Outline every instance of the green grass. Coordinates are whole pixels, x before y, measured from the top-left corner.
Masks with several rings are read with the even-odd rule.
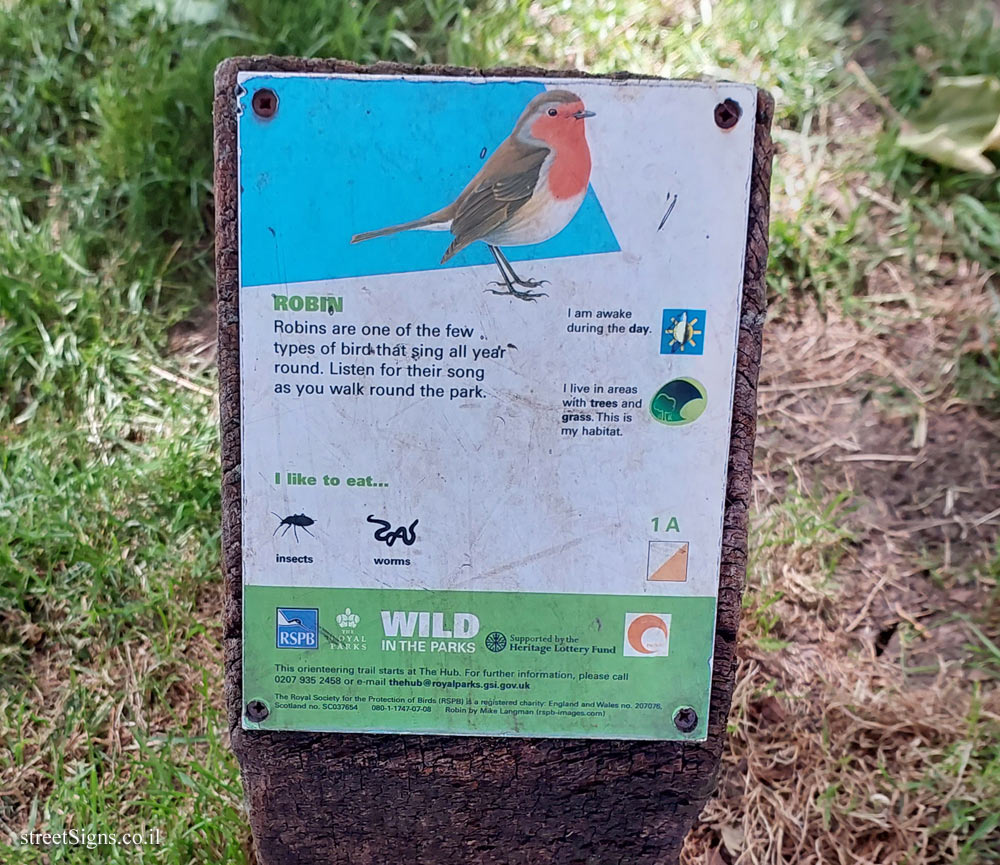
[[[1000,861],[1000,847],[995,843],[1000,836],[1000,728],[995,719],[983,719],[980,706],[976,705],[968,720],[965,738],[950,748],[919,784],[939,789],[948,803],[933,830],[942,833],[954,833],[962,839],[955,860],[956,865],[984,865]],[[956,779],[966,781],[956,796]]]
[[[893,8],[882,30],[871,35],[872,46],[881,57],[872,79],[892,105],[905,117],[919,105],[939,77],[962,75],[1000,75],[1000,28],[997,24],[995,5],[977,0],[964,0],[953,4],[899,4]],[[928,252],[924,237],[933,236],[935,248],[946,256],[977,262],[984,270],[995,270],[1000,259],[1000,174],[984,176],[946,169],[895,146],[898,123],[891,121],[889,133],[879,143],[875,153],[876,180],[908,205],[906,214],[907,258],[915,270],[919,254]],[[995,337],[1000,319],[1000,300],[982,327],[991,334],[960,358],[958,389],[960,395],[1000,415],[1000,343]]]
[[[264,53],[489,65],[524,63],[752,80],[774,91],[779,106],[770,289],[784,315],[806,301],[855,309],[870,270],[880,261],[900,262],[920,285],[919,257],[930,240],[944,255],[994,267],[1000,258],[1000,182],[940,169],[895,148],[894,137],[830,126],[828,113],[856,87],[844,63],[859,46],[877,52],[870,77],[902,114],[912,110],[937,74],[1000,71],[1000,37],[978,6],[946,17],[904,3],[858,38],[848,6],[808,0],[648,3],[631,0],[467,0],[249,2],[142,0],[106,4],[17,0],[0,5],[0,653],[0,833],[12,827],[106,831],[160,828],[167,843],[160,849],[0,847],[3,862],[237,863],[246,861],[242,794],[221,708],[218,444],[214,403],[215,373],[166,351],[170,328],[207,304],[213,294],[211,101],[213,68],[226,55]],[[755,529],[757,563],[796,562],[817,579],[816,593],[832,593],[837,565],[852,539],[844,524],[846,502],[792,497],[761,515]],[[966,735],[930,782],[947,791],[959,770],[975,773],[977,791],[941,819],[941,832],[963,827],[966,861],[985,861],[996,833],[1000,770],[982,718],[972,718]],[[955,396],[1000,413],[996,309],[972,349],[960,353]],[[757,647],[776,651],[788,643],[776,610],[793,598],[777,578],[749,607]],[[849,196],[859,173],[900,207],[889,223],[874,221],[868,202]],[[181,388],[154,373],[154,366],[182,375],[196,390]],[[842,210],[830,205],[830,188],[848,195]]]
[[[584,68],[598,73],[622,69],[671,77],[712,77],[731,80],[752,80],[775,93],[779,116],[783,122],[798,129],[808,127],[817,108],[828,98],[839,62],[842,28],[836,12],[820,14],[820,4],[806,0],[799,2],[650,4],[631,0],[586,0],[582,2],[534,3],[523,0],[493,0],[476,12],[470,10],[462,16],[468,28],[459,46],[451,45],[457,60],[473,64],[493,63],[502,56],[503,62]]]
[[[169,383],[151,369],[170,369],[210,395],[215,372],[188,367],[166,354],[168,331],[213,295],[211,102],[213,68],[224,57],[239,53],[331,54],[361,61],[441,59],[455,9],[421,4],[301,3],[194,4],[122,3],[106,9],[87,3],[25,2],[0,10],[0,177],[0,430],[0,633],[4,663],[0,676],[0,771],[21,793],[0,796],[3,828],[104,832],[159,828],[166,838],[162,849],[8,847],[18,862],[242,862],[246,836],[236,764],[229,752],[220,696],[218,432],[213,398]]]
[[[854,509],[851,494],[846,492],[825,500],[816,496],[806,495],[793,488],[788,490],[784,498],[756,515],[752,528],[748,572],[754,575],[755,591],[744,596],[748,638],[762,651],[778,651],[790,645],[791,626],[786,617],[790,603],[812,608],[835,600],[840,591],[836,581],[836,567],[854,541],[854,530],[848,520]]]

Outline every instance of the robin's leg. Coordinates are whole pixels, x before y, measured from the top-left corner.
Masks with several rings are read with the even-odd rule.
[[[496,247],[488,244],[488,247],[501,274],[504,283],[496,282],[490,284],[504,285],[508,288],[506,292],[487,289],[495,294],[513,294],[515,291],[509,277],[498,256]]]
[[[496,247],[496,253],[502,261],[510,275],[514,284],[528,288],[536,288],[548,283],[548,280],[536,280],[530,279],[524,280],[517,276],[508,260],[499,247]],[[546,295],[535,295],[538,296],[548,296]]]
[[[515,283],[526,285],[518,280],[506,259],[497,247],[487,244],[500,271],[506,291],[500,291],[492,289],[486,289],[497,295],[512,295],[523,300],[535,300],[540,296],[548,296],[544,293],[526,292],[519,291],[513,287]],[[542,283],[532,283],[536,286]],[[502,284],[495,282],[496,286]]]

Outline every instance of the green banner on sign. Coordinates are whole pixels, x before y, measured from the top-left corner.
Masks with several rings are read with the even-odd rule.
[[[403,728],[416,733],[580,737],[663,738],[681,729],[695,739],[705,737],[715,605],[713,597],[645,597],[488,592],[267,587],[246,588],[244,675],[244,694],[268,706],[267,728],[330,731],[392,731]]]

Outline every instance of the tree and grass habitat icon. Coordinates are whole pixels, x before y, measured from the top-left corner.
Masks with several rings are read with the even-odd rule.
[[[694,422],[704,411],[707,405],[707,394],[703,385],[695,379],[683,377],[672,380],[660,387],[650,402],[650,413],[654,419],[668,426],[679,426]]]
[[[310,608],[276,608],[276,648],[313,650],[319,648],[319,626],[318,609]]]

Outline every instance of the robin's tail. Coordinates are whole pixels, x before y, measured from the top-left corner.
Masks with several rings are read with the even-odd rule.
[[[456,254],[467,246],[471,244],[476,238],[469,239],[469,238],[456,237],[451,243],[445,252],[440,263],[444,264]]]
[[[410,230],[432,227],[446,229],[453,217],[454,205],[449,205],[448,207],[418,219],[400,224],[357,234],[351,238],[351,243],[357,243],[379,237]]]

